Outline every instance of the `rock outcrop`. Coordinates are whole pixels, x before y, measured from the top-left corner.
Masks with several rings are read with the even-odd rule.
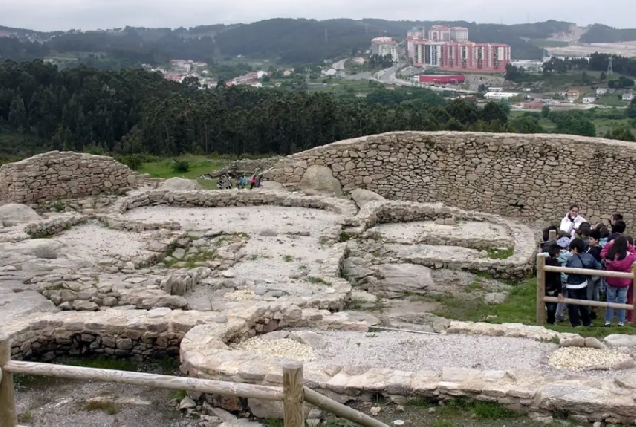
[[[189,179],[177,177],[173,177],[166,180],[160,187],[161,189],[168,190],[202,190],[203,188],[197,181]]]
[[[330,169],[324,166],[314,165],[307,169],[301,179],[299,185],[302,190],[313,190],[321,193],[325,193],[339,197],[342,195],[342,190],[340,182],[334,177]]]
[[[10,204],[0,206],[0,225],[7,227],[18,225],[41,220],[42,218],[33,209],[28,206],[20,204]]]
[[[354,201],[359,208],[361,208],[367,203],[373,201],[380,201],[386,199],[373,191],[357,188],[351,192],[351,196]]]

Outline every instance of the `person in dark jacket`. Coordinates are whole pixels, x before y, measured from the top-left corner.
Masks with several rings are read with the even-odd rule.
[[[557,272],[546,272],[545,275],[546,279],[545,288],[545,296],[563,298],[562,291],[561,273]],[[558,258],[560,254],[561,250],[560,246],[553,242],[548,249],[548,256],[546,259],[546,265],[550,266],[561,267],[561,264]],[[557,303],[546,302],[547,320],[548,324],[556,325],[556,317]]]
[[[603,261],[601,254],[602,249],[600,245],[601,233],[597,228],[590,230],[588,237],[587,253],[591,254],[601,266],[603,269]],[[604,277],[600,276],[590,276],[588,280],[588,284],[586,288],[587,292],[587,299],[593,301],[600,301],[601,293],[604,283]],[[590,312],[591,321],[597,319],[597,312],[595,307],[591,307]]]
[[[610,243],[611,241],[624,234],[626,227],[626,222],[623,220],[618,220],[613,224],[612,229],[612,233],[608,236],[607,243]]]
[[[582,239],[576,238],[570,244],[570,250],[571,256],[566,263],[567,268],[591,269],[600,270],[602,265],[590,254],[585,252],[585,244]],[[577,274],[567,274],[566,287],[569,299],[587,300],[587,286],[589,276]],[[569,316],[572,327],[577,327],[582,325],[588,327],[591,323],[588,307],[571,304],[568,305],[569,312]]]

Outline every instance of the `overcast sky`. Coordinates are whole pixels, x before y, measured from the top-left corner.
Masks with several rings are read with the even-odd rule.
[[[573,22],[583,25],[598,23],[624,28],[636,28],[636,0],[446,0],[271,0],[178,0],[0,0],[0,25],[41,30],[67,30],[73,28],[88,29],[122,27],[126,25],[152,27],[188,27],[205,24],[251,22],[278,17],[323,19],[338,18],[378,18],[394,20],[465,20],[471,22],[517,23],[543,21],[551,19]]]

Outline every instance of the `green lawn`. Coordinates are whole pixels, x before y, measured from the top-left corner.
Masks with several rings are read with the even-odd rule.
[[[141,167],[140,172],[149,174],[153,178],[162,178],[181,177],[191,179],[195,179],[204,174],[213,172],[228,166],[234,159],[234,157],[222,156],[215,157],[196,155],[185,155],[175,158],[167,158],[145,163]],[[187,172],[181,173],[173,171],[172,165],[174,160],[187,161],[191,167]],[[212,189],[216,188],[216,180],[208,180],[202,179],[198,182],[206,189]]]
[[[482,322],[497,324],[508,323],[521,323],[527,325],[536,325],[536,278],[532,278],[515,285],[505,302],[499,305],[487,305],[483,301],[469,298],[462,298],[442,297],[437,299],[443,307],[436,314],[455,320]],[[621,328],[615,326],[607,328],[603,326],[604,309],[598,309],[598,319],[594,321],[592,326],[588,328],[581,327],[573,328],[567,323],[563,323],[556,326],[544,325],[550,329],[560,332],[570,332],[585,336],[604,337],[611,334],[636,334],[636,330],[631,324]]]

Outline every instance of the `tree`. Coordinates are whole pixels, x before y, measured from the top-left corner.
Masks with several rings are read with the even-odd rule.
[[[635,119],[636,119],[636,98],[633,98],[626,110],[626,114],[628,118]]]
[[[27,117],[24,102],[21,96],[17,96],[11,103],[10,110],[8,116],[8,122],[16,129],[20,132],[23,132]]]
[[[544,118],[548,118],[548,117],[550,114],[550,108],[548,105],[544,105],[542,108],[541,113],[541,117]]]

